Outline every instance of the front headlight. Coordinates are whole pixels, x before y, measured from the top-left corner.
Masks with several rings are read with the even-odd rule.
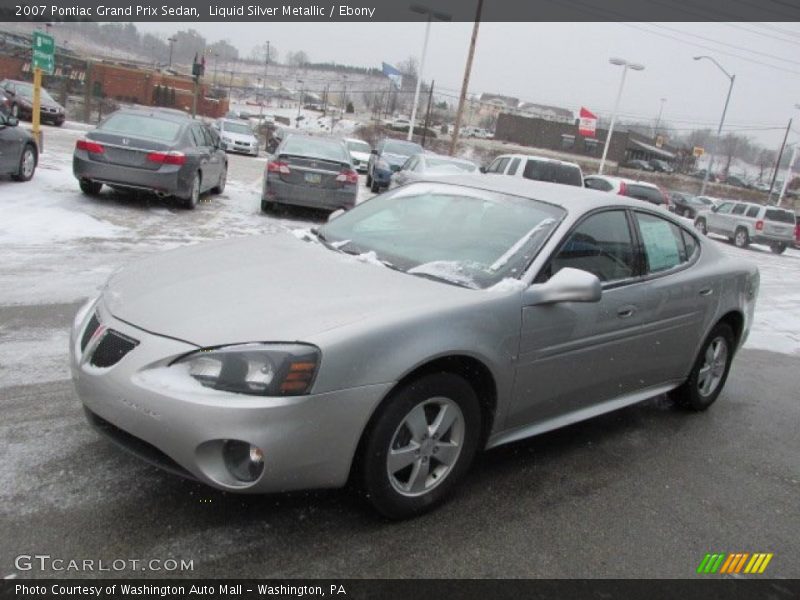
[[[189,375],[204,386],[218,390],[260,396],[294,396],[307,394],[312,386],[320,360],[320,350],[314,346],[302,344],[246,344],[201,350],[178,359],[172,365],[187,365]]]

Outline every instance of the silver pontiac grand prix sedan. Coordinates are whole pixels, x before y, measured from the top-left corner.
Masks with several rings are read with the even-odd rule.
[[[477,452],[558,428],[669,392],[679,405],[695,411],[707,409],[721,393],[733,359],[750,329],[759,282],[757,268],[727,257],[681,221],[645,202],[569,186],[466,174],[459,179],[417,182],[370,199],[317,229],[210,243],[158,254],[118,273],[76,316],[71,337],[71,368],[76,388],[90,422],[122,447],[166,469],[226,491],[260,493],[356,484],[379,512],[391,518],[411,517],[440,503],[463,478]]]

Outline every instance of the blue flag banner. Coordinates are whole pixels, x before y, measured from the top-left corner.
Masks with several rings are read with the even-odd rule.
[[[392,82],[396,89],[400,89],[402,82],[402,76],[401,72],[391,65],[387,63],[383,62],[382,65],[382,70],[383,74],[389,78]]]

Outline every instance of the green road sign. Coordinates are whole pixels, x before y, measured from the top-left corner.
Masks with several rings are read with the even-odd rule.
[[[53,74],[55,65],[55,45],[53,37],[38,31],[34,31],[32,39],[33,58],[32,63],[34,68],[40,68],[44,72],[48,74]]]

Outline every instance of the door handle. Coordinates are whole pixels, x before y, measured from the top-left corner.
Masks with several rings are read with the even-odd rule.
[[[628,318],[632,316],[636,311],[636,307],[632,305],[629,305],[618,308],[617,314],[619,318]]]
[[[699,295],[702,296],[708,296],[712,294],[713,294],[713,288],[708,287],[710,288],[704,288],[699,291]]]

